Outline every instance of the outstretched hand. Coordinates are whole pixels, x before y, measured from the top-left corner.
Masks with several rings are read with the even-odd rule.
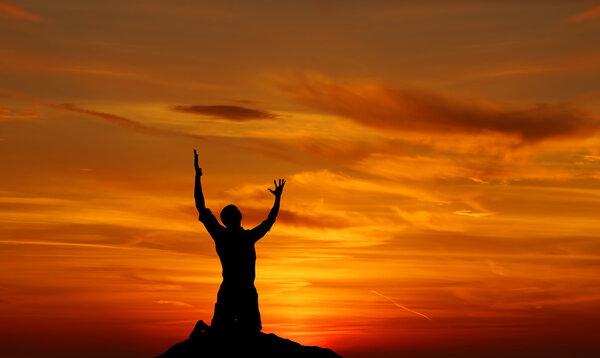
[[[276,190],[273,190],[269,188],[268,190],[274,195],[278,198],[281,197],[282,191],[284,186],[286,182],[285,179],[279,179],[279,186],[275,180],[274,179],[275,189]]]
[[[194,165],[196,173],[196,174],[201,176],[202,174],[202,170],[199,166],[198,161],[198,155],[196,151],[196,149],[194,149]]]

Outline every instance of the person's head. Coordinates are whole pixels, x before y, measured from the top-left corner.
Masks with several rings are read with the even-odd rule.
[[[222,210],[220,215],[222,223],[228,228],[236,228],[241,226],[242,215],[238,208],[234,205],[228,205]]]

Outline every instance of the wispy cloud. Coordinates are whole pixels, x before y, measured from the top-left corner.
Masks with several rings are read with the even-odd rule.
[[[582,12],[576,14],[567,18],[566,21],[571,22],[579,22],[596,18],[600,17],[600,5],[596,5],[596,6]]]
[[[386,131],[442,133],[498,133],[517,137],[526,142],[534,142],[550,138],[565,137],[584,137],[592,135],[600,129],[600,121],[584,111],[566,102],[562,103],[538,104],[522,108],[512,108],[488,101],[471,101],[455,98],[421,90],[392,88],[377,84],[332,80],[322,76],[306,75],[296,77],[280,83],[280,87],[285,94],[313,108],[344,117],[364,125]]]
[[[31,245],[54,246],[64,246],[83,247],[87,248],[120,249],[125,249],[122,247],[111,245],[96,244],[82,243],[64,242],[46,241],[19,240],[0,240],[0,244],[11,245]]]
[[[489,182],[485,180],[475,177],[469,177],[468,179],[476,183],[481,184],[489,184]]]
[[[596,155],[586,155],[582,158],[584,158],[584,160],[591,162],[600,162],[600,156]]]
[[[73,104],[61,104],[56,106],[56,108],[63,109],[68,111],[80,113],[89,115],[101,118],[113,124],[129,129],[136,131],[146,131],[151,129],[139,123],[120,116],[108,113],[86,109],[78,107]]]
[[[389,301],[397,307],[414,314],[422,317],[430,321],[432,321],[432,319],[427,316],[426,315],[416,311],[408,308],[398,303],[394,300],[374,290],[371,290],[371,292],[379,296],[384,298]]]
[[[72,104],[62,104],[58,105],[49,105],[54,108],[88,115],[100,118],[108,122],[132,131],[142,133],[159,135],[178,136],[196,139],[204,139],[203,136],[187,133],[166,129],[148,126],[143,124],[118,115],[92,110],[82,108]]]
[[[178,301],[159,300],[153,301],[153,302],[159,304],[166,304],[183,307],[193,307],[193,305],[184,302]]]
[[[22,119],[37,118],[37,113],[33,112],[15,113],[10,110],[6,108],[0,107],[0,119]]]
[[[173,106],[174,111],[194,114],[203,115],[215,118],[223,119],[240,122],[243,121],[254,120],[275,119],[280,117],[278,115],[265,111],[238,106],[228,105],[191,105],[187,106],[183,105]]]
[[[18,7],[8,2],[0,1],[0,14],[4,14],[12,17],[24,20],[35,22],[43,22],[47,20],[40,16],[28,11]]]
[[[489,216],[492,214],[485,212],[474,212],[470,210],[458,210],[460,211],[455,211],[454,214],[462,216],[477,217],[484,217]]]
[[[345,213],[341,214],[330,213],[318,211],[313,208],[311,212],[307,212],[294,210],[280,209],[277,220],[281,224],[296,227],[302,227],[315,228],[330,229],[345,228],[354,226],[358,226],[361,222],[353,221],[351,216]],[[245,207],[242,209],[244,220],[249,220],[253,222],[259,222],[265,219],[268,213],[267,209],[249,208]]]
[[[294,181],[294,185],[309,188],[314,191],[322,191],[330,193],[335,192],[344,195],[360,193],[375,195],[380,194],[418,199],[418,200],[438,203],[443,201],[437,193],[429,191],[410,185],[398,182],[393,185],[388,181],[367,180],[355,177],[347,174],[334,172],[326,170],[320,170],[318,171],[309,171],[297,173],[291,176],[290,182]]]

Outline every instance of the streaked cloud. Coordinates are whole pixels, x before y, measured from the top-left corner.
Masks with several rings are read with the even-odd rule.
[[[176,111],[194,114],[240,122],[252,120],[276,119],[280,117],[275,114],[265,111],[253,109],[245,107],[229,105],[177,105],[172,108]]]
[[[438,193],[423,189],[407,183],[397,182],[392,182],[384,180],[369,180],[342,173],[338,173],[326,170],[295,173],[289,181],[297,185],[321,194],[328,193],[338,193],[335,195],[345,196],[349,197],[370,195],[372,198],[377,195],[385,195],[389,197],[394,196],[412,198],[424,201],[439,202],[444,201]]]
[[[461,210],[459,211],[455,211],[454,214],[463,216],[476,217],[484,217],[492,215],[490,214],[492,213],[482,212],[474,212],[470,210]]]
[[[117,246],[105,245],[98,244],[78,243],[65,242],[45,241],[16,240],[0,240],[0,244],[13,245],[31,245],[54,246],[65,246],[82,247],[86,248],[121,249]]]
[[[389,301],[397,307],[402,309],[406,311],[422,317],[430,321],[431,321],[431,318],[430,318],[424,314],[408,308],[398,303],[394,300],[374,290],[371,290],[371,292],[379,296],[384,298]]]
[[[158,304],[164,304],[177,306],[184,307],[194,307],[194,306],[188,303],[179,301],[157,300],[156,301],[152,301]]]
[[[579,22],[594,19],[600,17],[600,5],[596,5],[596,6],[584,11],[571,16],[566,19],[566,21],[573,22]]]
[[[470,180],[476,183],[483,184],[489,184],[489,182],[479,178],[473,177],[469,177],[469,181]]]
[[[62,104],[58,105],[49,105],[54,108],[88,115],[100,118],[110,123],[129,130],[135,132],[158,135],[177,136],[198,139],[203,139],[202,136],[189,133],[186,133],[166,128],[158,128],[146,125],[141,123],[118,115],[82,108],[72,104]]]
[[[600,129],[600,121],[590,114],[566,102],[558,103],[538,104],[523,108],[512,108],[496,103],[482,100],[474,101],[446,96],[422,90],[393,88],[377,84],[361,82],[342,81],[309,74],[290,78],[280,82],[279,86],[283,93],[314,109],[341,116],[370,127],[401,132],[457,133],[499,133],[518,137],[526,142],[534,142],[550,138],[591,136]]]
[[[596,155],[586,155],[582,158],[585,160],[589,162],[600,162],[600,156]]]
[[[0,119],[24,119],[37,118],[37,113],[33,112],[27,112],[15,113],[7,108],[0,107]]]
[[[43,22],[47,20],[44,18],[31,12],[16,6],[8,2],[0,1],[0,14],[4,14],[12,17],[24,20],[35,22]]]
[[[360,225],[361,223],[353,220],[347,215],[336,213],[326,213],[319,210],[312,210],[312,212],[308,212],[285,209],[280,209],[277,220],[281,224],[296,227],[323,228],[327,228],[331,229],[348,227]],[[266,218],[269,208],[262,209],[250,208],[244,208],[242,211],[244,220],[248,219],[253,222],[260,222]]]
[[[108,113],[97,111],[81,108],[73,104],[61,104],[56,106],[56,108],[78,113],[94,116],[105,120],[113,124],[135,131],[147,131],[151,129],[139,123],[120,116]]]

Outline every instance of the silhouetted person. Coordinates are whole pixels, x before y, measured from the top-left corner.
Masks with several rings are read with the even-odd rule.
[[[236,328],[251,332],[258,332],[262,329],[258,303],[258,296],[254,283],[256,254],[254,244],[270,230],[276,219],[280,204],[280,200],[285,181],[280,179],[274,190],[268,189],[275,197],[275,202],[266,220],[256,227],[250,230],[242,229],[241,224],[242,214],[235,205],[228,205],[221,212],[221,221],[225,226],[220,224],[210,210],[206,208],[201,185],[202,171],[198,164],[198,155],[194,149],[195,181],[195,199],[196,207],[199,213],[199,219],[204,225],[215,242],[216,250],[221,262],[223,280],[218,293],[211,327],[220,330],[229,330]]]

